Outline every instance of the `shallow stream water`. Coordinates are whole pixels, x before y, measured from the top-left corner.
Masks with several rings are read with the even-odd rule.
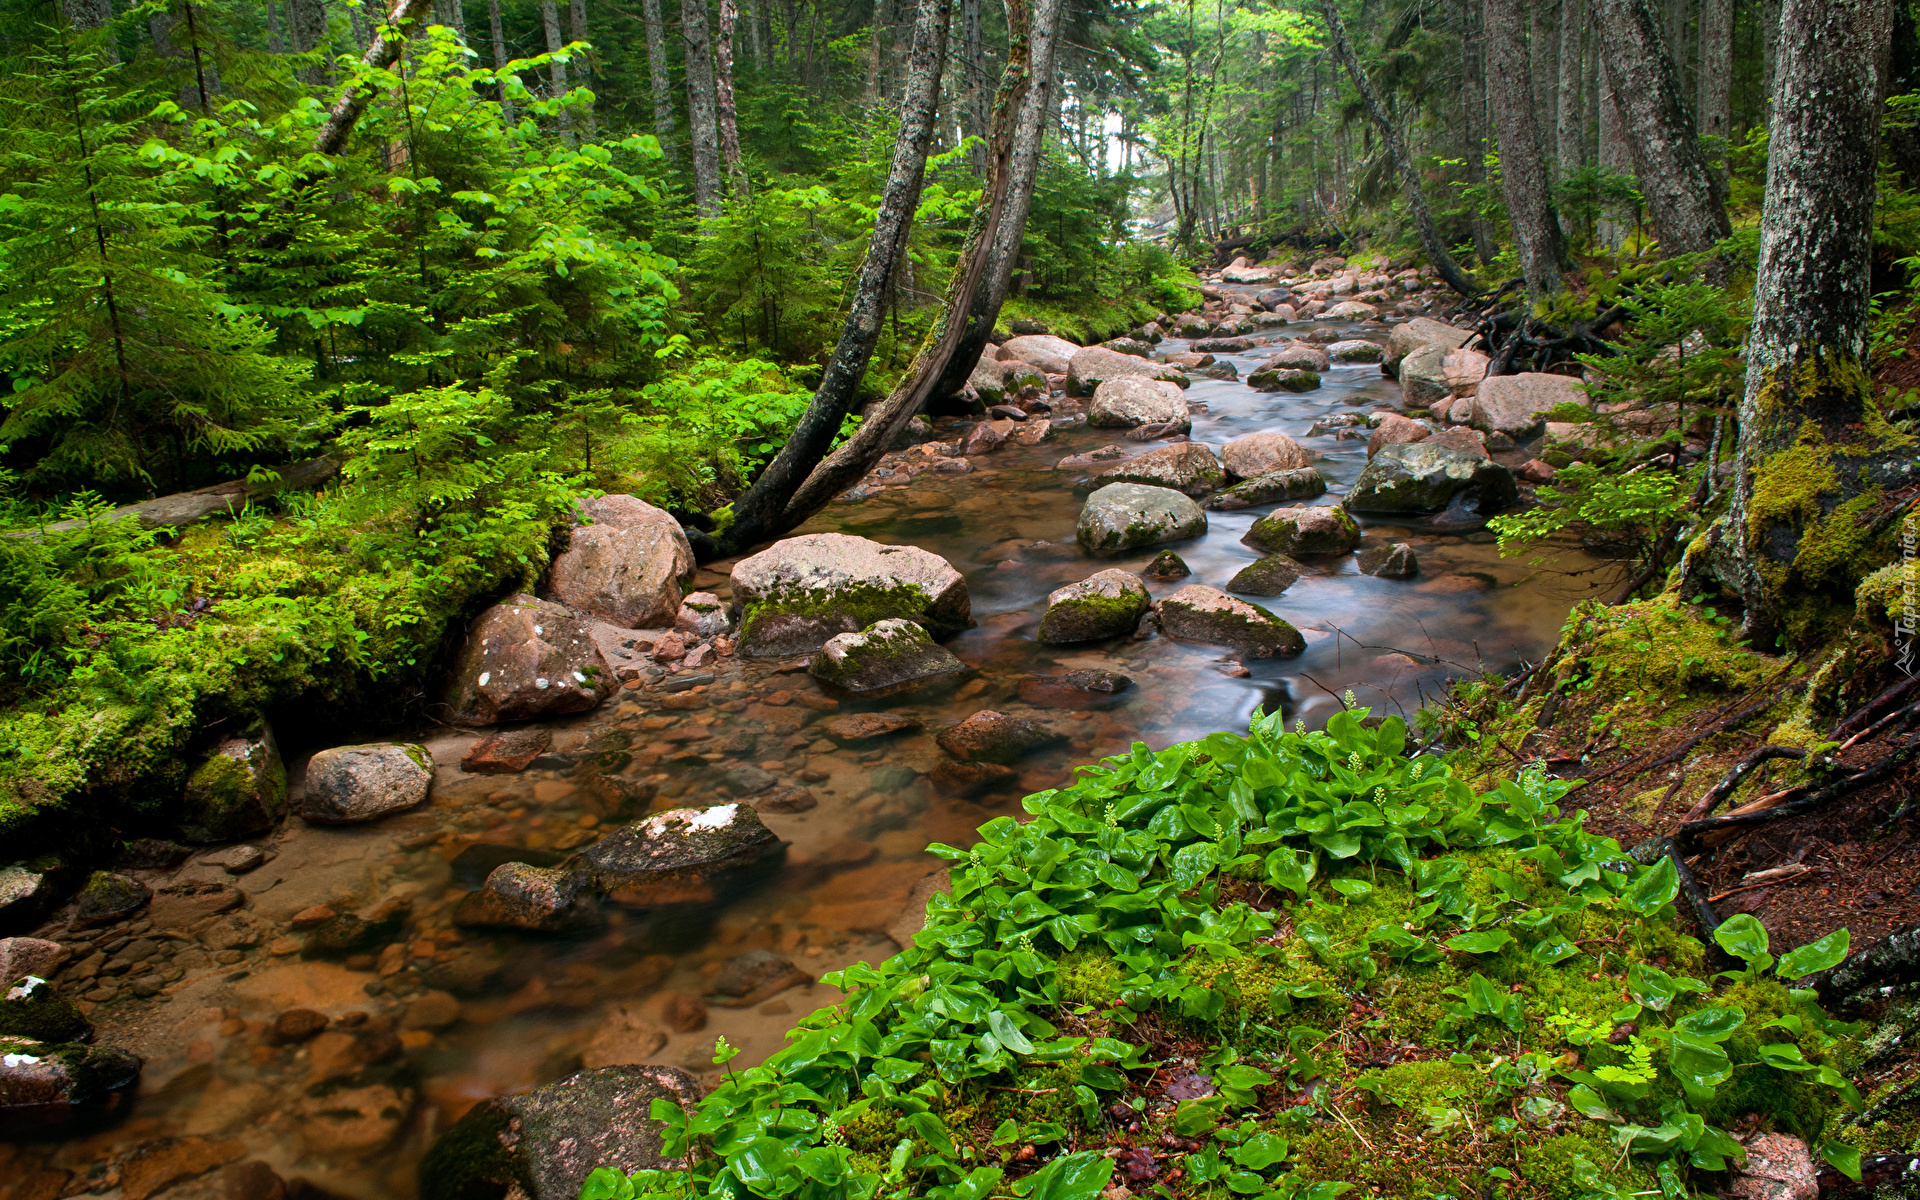
[[[839,996],[828,984],[805,984],[740,1008],[711,993],[724,963],[751,949],[783,953],[810,976],[894,952],[887,930],[936,861],[928,843],[968,844],[982,820],[1019,811],[1018,796],[1066,781],[1073,763],[1243,726],[1257,705],[1319,725],[1350,688],[1362,705],[1409,714],[1453,677],[1506,666],[1548,648],[1582,584],[1499,556],[1490,535],[1363,519],[1368,541],[1409,541],[1420,556],[1415,580],[1372,579],[1341,559],[1262,604],[1301,628],[1309,647],[1299,659],[1235,661],[1225,650],[1156,637],[1069,648],[1041,646],[1033,638],[1048,591],[1108,566],[1143,569],[1153,552],[1094,562],[1073,544],[1085,473],[1054,469],[1057,459],[1115,441],[1117,431],[1075,426],[1033,447],[1005,446],[963,475],[927,474],[861,502],[836,504],[799,532],[839,531],[935,551],[968,577],[975,626],[948,644],[978,674],[956,690],[873,705],[918,720],[920,728],[872,745],[841,747],[820,729],[841,708],[818,693],[796,661],[710,660],[713,682],[665,707],[653,692],[621,691],[595,711],[553,722],[553,749],[519,776],[463,775],[458,764],[475,735],[443,728],[417,731],[438,763],[432,798],[418,810],[366,827],[316,828],[294,819],[263,843],[273,859],[240,877],[195,861],[173,871],[134,872],[158,889],[212,883],[245,892],[254,944],[222,948],[181,926],[201,916],[192,893],[166,893],[148,914],[89,936],[48,930],[108,971],[55,981],[91,1003],[100,1041],[147,1057],[143,1087],[118,1123],[83,1134],[0,1146],[0,1198],[147,1194],[154,1181],[178,1175],[163,1195],[223,1196],[221,1173],[193,1168],[255,1158],[343,1197],[411,1197],[425,1148],[474,1102],[603,1063],[649,1061],[709,1074],[717,1035],[742,1049],[735,1068],[764,1059],[803,1014]],[[789,844],[784,861],[734,892],[643,911],[612,911],[605,927],[561,938],[457,930],[450,909],[478,881],[459,854],[476,844],[566,852],[648,809],[707,805],[762,794],[772,786],[809,788],[818,807],[763,818]],[[1334,365],[1318,392],[1259,394],[1241,382],[1194,378],[1192,440],[1214,445],[1251,432],[1277,429],[1319,453],[1332,504],[1365,465],[1365,440],[1304,436],[1316,418],[1399,403],[1399,388],[1372,364]],[[1022,762],[1016,784],[979,800],[938,795],[927,775],[943,756],[931,736],[943,726],[986,708],[1029,715],[1066,737]],[[1156,598],[1190,582],[1220,586],[1259,555],[1238,540],[1263,509],[1211,514],[1206,536],[1173,546],[1194,572],[1186,580],[1148,581]],[[347,957],[303,957],[295,917],[318,906],[378,916],[381,904],[401,912],[384,942]],[[1023,681],[1086,666],[1121,672],[1134,684],[1098,710],[1047,707],[1021,698]],[[296,1007],[330,1017],[328,1032],[306,1042],[275,1046],[269,1023]],[[703,570],[696,585],[725,595],[725,562]],[[1248,375],[1264,351],[1220,356]],[[1379,325],[1339,328],[1384,341]],[[1559,570],[1590,565],[1572,550]]]

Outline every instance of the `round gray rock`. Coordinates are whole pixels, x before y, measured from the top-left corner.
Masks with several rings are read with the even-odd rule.
[[[417,806],[426,799],[433,775],[433,760],[427,748],[417,744],[376,743],[332,748],[317,753],[309,760],[300,811],[303,818],[314,824],[355,824],[373,820]]]
[[[1200,536],[1207,530],[1207,516],[1192,499],[1173,489],[1130,483],[1111,483],[1089,495],[1077,524],[1077,539],[1083,548],[1097,554],[1116,554],[1138,548]]]
[[[1062,375],[1067,373],[1071,360],[1082,348],[1063,338],[1047,334],[1034,334],[1012,338],[999,347],[998,358],[1002,361],[1021,361],[1049,374]]]
[[[1380,344],[1362,339],[1346,339],[1329,344],[1326,348],[1326,353],[1334,363],[1379,363],[1384,356],[1384,350]]]
[[[1189,409],[1184,395],[1177,384],[1136,375],[1125,375],[1104,381],[1094,390],[1087,416],[1089,425],[1110,428],[1130,428],[1148,424],[1176,423],[1184,425],[1189,421]]]

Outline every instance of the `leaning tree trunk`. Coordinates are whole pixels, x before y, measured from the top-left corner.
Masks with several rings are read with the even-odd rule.
[[[1453,260],[1436,229],[1419,174],[1396,127],[1356,55],[1339,12],[1337,0],[1320,0],[1321,13],[1327,24],[1336,55],[1343,63],[1384,143],[1391,163],[1400,177],[1402,190],[1424,251],[1444,281],[1462,296],[1476,296],[1480,290]]]
[[[1529,64],[1518,0],[1485,0],[1485,23],[1489,56],[1489,80],[1495,114],[1504,195],[1529,296],[1536,303],[1560,289],[1560,265],[1566,253],[1552,199],[1529,87]]]
[[[398,60],[410,27],[419,23],[431,9],[431,0],[394,0],[384,23],[385,28],[378,33],[362,57],[363,66],[375,70],[387,70]],[[373,94],[373,88],[349,80],[338,96],[312,146],[312,152],[321,155],[336,155],[342,150],[353,128]]]
[[[1731,135],[1731,60],[1733,52],[1734,0],[1701,0],[1698,17],[1700,47],[1695,110],[1699,136],[1705,139],[1718,139],[1706,148],[1707,157],[1724,159],[1727,140]],[[1726,172],[1724,164],[1715,174],[1724,191]]]
[[[660,8],[660,0],[642,0],[647,51],[650,88],[653,102],[655,135],[664,151],[670,149],[675,133],[672,89],[664,38],[664,28]]]
[[[926,159],[935,126],[946,40],[951,19],[952,0],[920,0],[910,53],[899,132],[874,227],[840,338],[811,402],[782,449],[735,506],[735,520],[728,532],[729,544],[739,549],[776,536],[799,522],[785,520],[789,500],[831,448],[849,410],[881,333],[889,281],[905,256],[912,219],[922,191]]]
[[[719,35],[716,45],[716,108],[722,159],[725,167],[728,191],[736,200],[744,194],[744,170],[741,159],[733,78],[733,55],[734,35],[738,17],[736,0],[719,0]]]
[[[495,70],[499,77],[499,98],[503,123],[509,127],[515,124],[514,108],[509,93],[509,77],[506,67],[508,61],[501,10],[501,0],[488,0],[489,10],[490,33]]]
[[[1730,235],[1731,227],[1718,184],[1708,166],[1682,95],[1680,80],[1661,34],[1659,22],[1645,0],[1594,0],[1600,21],[1607,67],[1615,82],[1615,98],[1625,125],[1624,134],[1655,235],[1669,255],[1700,252]]]
[[[1913,437],[1891,429],[1872,395],[1867,363],[1870,305],[1869,274],[1881,104],[1875,63],[1885,64],[1894,0],[1787,0],[1782,16],[1778,97],[1772,118],[1767,186],[1747,369],[1735,496],[1725,534],[1746,607],[1746,634],[1758,644],[1800,643],[1819,633],[1830,612],[1851,604],[1879,495],[1890,485],[1908,482]]]
[[[710,37],[705,0],[682,0],[681,12],[684,43],[695,205],[704,223],[720,215],[720,177],[715,88]]]

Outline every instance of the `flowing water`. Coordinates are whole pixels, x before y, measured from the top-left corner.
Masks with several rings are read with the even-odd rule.
[[[975,625],[948,644],[977,674],[957,690],[871,705],[918,720],[919,728],[874,745],[842,747],[820,731],[834,710],[793,662],[715,659],[712,682],[667,710],[652,692],[621,691],[595,711],[555,721],[552,751],[519,776],[463,775],[457,763],[475,739],[469,731],[421,730],[439,765],[428,805],[369,827],[313,828],[295,819],[263,844],[275,857],[237,879],[202,863],[142,876],[157,888],[199,882],[239,887],[259,933],[254,945],[215,951],[161,909],[93,936],[109,963],[140,957],[117,975],[57,980],[69,993],[95,996],[98,1040],[147,1057],[143,1088],[117,1124],[64,1138],[0,1145],[0,1197],[148,1194],[153,1180],[182,1175],[167,1196],[221,1196],[220,1174],[193,1170],[244,1155],[345,1197],[410,1197],[425,1147],[478,1099],[547,1082],[585,1065],[648,1060],[708,1075],[716,1036],[742,1049],[735,1067],[764,1059],[802,1015],[839,995],[826,983],[804,984],[747,1007],[726,1007],[711,989],[725,962],[749,950],[776,950],[812,976],[895,951],[885,931],[938,860],[924,850],[932,841],[965,846],[982,820],[1019,811],[1018,796],[1066,781],[1072,766],[1144,741],[1153,746],[1243,726],[1257,706],[1318,725],[1348,691],[1377,711],[1411,712],[1452,678],[1542,653],[1583,588],[1577,576],[1534,573],[1523,560],[1501,560],[1487,532],[1438,532],[1419,521],[1362,521],[1368,540],[1409,541],[1421,560],[1416,580],[1361,576],[1351,558],[1326,565],[1263,604],[1299,627],[1309,644],[1301,658],[1235,661],[1225,650],[1154,637],[1077,647],[1043,647],[1033,638],[1048,591],[1108,566],[1143,569],[1152,551],[1098,563],[1074,546],[1074,524],[1090,482],[1054,462],[1114,440],[1115,431],[1077,426],[976,459],[970,475],[927,474],[861,502],[836,504],[800,532],[839,531],[933,550],[967,576]],[[630,819],[633,796],[655,810],[762,794],[770,776],[775,787],[808,787],[818,807],[763,818],[789,846],[783,860],[731,893],[643,911],[611,910],[606,925],[572,936],[526,936],[455,929],[450,909],[480,877],[470,868],[474,844],[565,852]],[[1399,402],[1398,386],[1371,364],[1332,367],[1318,392],[1258,394],[1241,382],[1195,378],[1192,440],[1214,445],[1262,429],[1286,432],[1320,454],[1332,504],[1365,465],[1365,440],[1304,436],[1317,418]],[[1013,785],[978,799],[939,795],[930,782],[939,728],[985,708],[1031,716],[1065,738],[1022,762]],[[304,958],[294,917],[316,906],[364,913],[383,904],[406,913],[385,943],[344,958]],[[1190,582],[1221,586],[1257,554],[1238,540],[1263,509],[1210,514],[1207,535],[1174,547],[1193,570],[1190,579],[1148,582],[1156,598]],[[1086,666],[1123,673],[1134,684],[1096,709],[1054,708],[1022,700],[1022,682]],[[296,1007],[332,1017],[330,1031],[309,1042],[275,1046],[269,1023]],[[727,564],[703,570],[698,585],[724,594]],[[1264,351],[1222,356],[1247,376]],[[1574,550],[1557,567],[1591,566]],[[1382,340],[1378,325],[1350,332]]]

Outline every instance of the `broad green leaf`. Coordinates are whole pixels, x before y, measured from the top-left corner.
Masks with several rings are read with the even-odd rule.
[[[1714,940],[1729,954],[1746,962],[1755,969],[1764,970],[1773,960],[1768,952],[1769,940],[1765,927],[1749,913],[1739,913],[1723,922],[1714,931]]]
[[[1552,965],[1579,954],[1577,947],[1562,938],[1551,938],[1537,943],[1530,952],[1533,959],[1542,965]]]
[[[1842,928],[1781,956],[1775,972],[1782,980],[1795,980],[1832,968],[1846,958],[1850,942],[1849,930]]]
[[[1622,898],[1622,903],[1643,916],[1652,914],[1673,901],[1679,890],[1679,878],[1671,857],[1663,856],[1657,863],[1640,874]]]
[[[1337,892],[1351,900],[1364,900],[1372,894],[1373,888],[1372,884],[1364,880],[1348,878],[1342,878],[1331,881],[1331,885]]]
[[[1516,939],[1506,930],[1482,930],[1455,935],[1444,943],[1448,949],[1466,953],[1481,954],[1496,952],[1513,943]]]
[[[754,1138],[727,1156],[727,1168],[745,1185],[760,1196],[781,1195],[799,1185],[797,1180],[789,1181],[785,1188],[780,1188],[780,1178],[792,1163],[786,1144],[775,1138],[763,1136]]]
[[[1821,1157],[1853,1182],[1861,1181],[1861,1152],[1859,1148],[1836,1140],[1825,1140],[1819,1146]]]
[[[1035,1049],[1032,1044],[1004,1011],[996,1009],[988,1013],[987,1021],[990,1030],[1001,1045],[1016,1053],[1029,1054]]]
[[[1806,1061],[1800,1047],[1791,1043],[1761,1045],[1757,1051],[1760,1057],[1760,1061],[1771,1067],[1797,1073],[1811,1072],[1817,1069],[1816,1065]]]
[[[1744,1024],[1746,1014],[1738,1008],[1713,1006],[1700,1009],[1676,1021],[1675,1028],[1714,1042],[1723,1042]]]
[[[1289,1152],[1289,1142],[1274,1132],[1261,1132],[1233,1150],[1228,1156],[1240,1166],[1256,1172],[1284,1162]]]

